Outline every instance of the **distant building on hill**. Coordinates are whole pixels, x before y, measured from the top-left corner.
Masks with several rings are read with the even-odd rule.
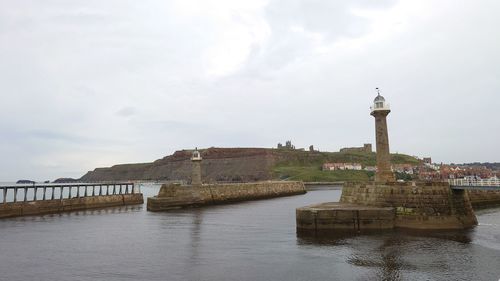
[[[414,174],[414,169],[415,171],[416,167],[410,164],[393,164],[392,167],[393,171],[400,173],[410,174]]]
[[[362,165],[358,163],[324,163],[322,167],[322,168],[324,171],[343,170],[362,170]]]
[[[286,149],[293,150],[297,149],[295,147],[290,140],[287,140],[285,143],[284,147],[282,144],[283,143],[278,143],[277,148],[278,149]]]
[[[423,160],[424,163],[427,164],[432,164],[432,160],[431,157],[424,157]]]
[[[365,166],[364,169],[366,171],[375,172],[377,171],[377,167],[375,166]]]
[[[372,144],[368,143],[369,144],[364,144],[363,147],[354,147],[342,148],[341,147],[340,152],[358,152],[371,153],[372,151]]]

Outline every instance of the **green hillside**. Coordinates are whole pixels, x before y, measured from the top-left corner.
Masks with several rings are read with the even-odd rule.
[[[354,163],[359,163],[365,166],[376,166],[376,153],[350,152],[315,152],[291,151],[280,152],[284,157],[273,169],[273,175],[275,178],[291,180],[299,180],[309,182],[334,181],[368,181],[375,173],[362,170],[364,171],[322,171],[322,165],[327,162]],[[391,160],[393,164],[408,164],[417,165],[421,162],[414,157],[402,154],[391,154]]]

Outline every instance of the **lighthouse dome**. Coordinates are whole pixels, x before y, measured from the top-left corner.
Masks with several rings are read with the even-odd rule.
[[[374,100],[374,103],[381,102],[385,102],[385,98],[379,94],[378,94]]]
[[[384,97],[380,95],[379,88],[376,88],[377,92],[377,95],[374,100],[373,105],[371,108],[372,113],[375,111],[390,111],[389,103],[388,105]]]
[[[200,161],[202,159],[201,156],[201,155],[197,148],[193,151],[193,152],[191,160],[196,161]]]

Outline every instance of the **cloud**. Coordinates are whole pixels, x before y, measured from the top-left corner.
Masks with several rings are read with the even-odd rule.
[[[120,109],[115,113],[119,116],[124,117],[128,117],[132,116],[136,114],[136,109],[133,107],[124,107]]]
[[[500,4],[484,0],[457,5],[452,1],[304,1],[300,0],[226,1],[108,1],[65,2],[50,1],[0,2],[0,132],[0,151],[4,161],[0,166],[0,181],[36,177],[42,179],[64,176],[78,177],[97,166],[107,166],[123,162],[148,162],[183,148],[218,146],[274,146],[277,142],[291,139],[299,146],[313,145],[325,151],[374,141],[373,122],[368,109],[378,86],[392,105],[393,111],[389,117],[389,130],[392,150],[417,155],[431,155],[436,161],[453,162],[478,161],[499,161],[494,140],[499,138],[496,110],[499,106],[500,72],[499,37],[492,36],[500,22],[495,13]],[[475,138],[476,132],[488,131],[490,138]]]

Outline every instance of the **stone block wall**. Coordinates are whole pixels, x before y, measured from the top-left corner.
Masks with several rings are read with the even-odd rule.
[[[296,217],[297,229],[303,231],[327,231],[331,230],[340,231],[355,231],[378,230],[393,229],[395,213],[393,208],[385,208],[353,206],[334,203],[322,203],[296,209]]]
[[[213,184],[198,186],[183,186],[174,184],[168,185],[163,185],[160,190],[158,196],[148,198],[147,203],[147,209],[150,211],[160,211],[184,207],[217,204],[221,204],[234,202],[293,195],[306,193],[305,187],[302,182],[288,182],[284,181],[274,182],[268,182],[245,183],[225,184]]]
[[[468,194],[472,205],[474,209],[478,209],[492,207],[500,207],[500,191],[486,190],[468,190]]]
[[[347,204],[355,204],[364,206],[385,207],[394,207],[396,211],[395,227],[421,229],[458,229],[471,227],[478,224],[467,192],[460,190],[452,190],[447,183],[398,183],[386,184],[360,183],[345,183],[340,202]]]

